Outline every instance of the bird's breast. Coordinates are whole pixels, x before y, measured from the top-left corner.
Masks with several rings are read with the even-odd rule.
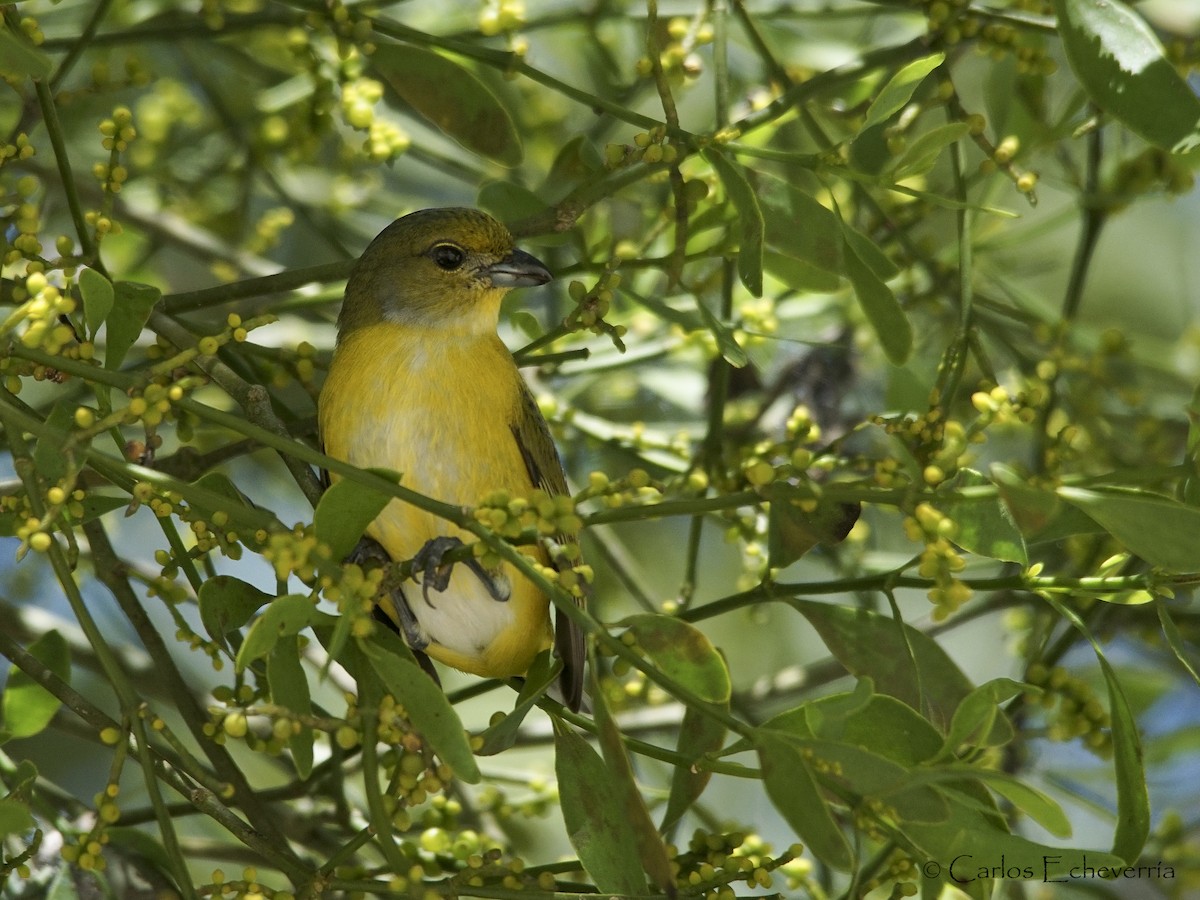
[[[402,473],[406,486],[448,502],[473,505],[493,489],[528,489],[528,476],[510,428],[519,402],[520,377],[507,350],[496,336],[439,338],[438,333],[382,323],[352,332],[338,347],[321,397],[320,428],[327,452],[361,467],[386,467]]]
[[[452,338],[395,324],[380,324],[354,330],[338,344],[320,399],[319,426],[326,453],[362,468],[380,467],[402,473],[402,484],[422,494],[457,505],[474,505],[494,490],[527,491],[531,486],[525,463],[511,429],[521,401],[521,378],[506,348],[495,335]],[[513,588],[507,602],[493,599],[469,568],[456,566],[445,594],[430,593],[431,604],[423,601],[420,590],[408,589],[412,609],[430,642],[429,654],[453,666],[489,676],[523,673],[536,652],[548,643],[550,628],[546,597],[507,564],[497,576],[509,579]],[[469,539],[446,520],[394,499],[367,530],[397,561],[413,557],[430,539],[448,534]]]

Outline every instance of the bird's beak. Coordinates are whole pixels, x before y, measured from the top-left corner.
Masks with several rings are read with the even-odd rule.
[[[519,249],[515,249],[505,258],[485,269],[494,287],[505,288],[512,288],[545,284],[551,280],[552,276],[544,264],[532,255]]]

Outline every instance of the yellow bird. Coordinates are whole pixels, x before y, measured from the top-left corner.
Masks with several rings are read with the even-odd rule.
[[[536,487],[555,495],[567,492],[564,473],[546,423],[497,330],[500,302],[509,289],[547,283],[552,277],[541,261],[516,247],[508,229],[486,214],[469,208],[419,210],[392,223],[369,245],[349,277],[339,318],[337,345],[319,401],[319,429],[326,453],[359,467],[382,467],[402,473],[403,484],[423,494],[458,505],[472,505],[498,489],[521,495]],[[467,536],[448,521],[394,499],[366,530],[394,561],[417,559],[419,588],[395,591],[384,608],[413,649],[457,669],[485,677],[524,675],[536,654],[553,644],[565,667],[560,681],[567,704],[578,710],[582,691],[583,637],[575,623],[560,613],[552,630],[547,596],[509,564],[487,571],[475,560],[448,567],[441,565],[443,555]]]

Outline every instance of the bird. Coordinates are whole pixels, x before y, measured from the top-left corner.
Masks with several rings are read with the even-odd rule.
[[[566,477],[547,423],[497,330],[501,300],[511,289],[545,284],[553,278],[544,263],[518,247],[507,228],[487,213],[469,208],[437,208],[415,211],[392,222],[366,248],[347,280],[333,356],[318,401],[318,430],[325,454],[361,468],[385,468],[402,474],[402,484],[422,494],[460,506],[472,506],[493,492],[567,494]],[[577,712],[582,702],[584,639],[576,621],[559,611],[553,628],[547,595],[508,562],[486,570],[477,558],[445,566],[443,556],[470,535],[438,516],[394,498],[368,527],[358,555],[382,552],[393,562],[414,560],[414,582],[391,588],[379,603],[387,618],[415,652],[480,677],[506,678],[525,674],[536,655],[552,645],[563,664],[559,684],[566,705]],[[547,564],[546,551],[538,548],[537,558]]]

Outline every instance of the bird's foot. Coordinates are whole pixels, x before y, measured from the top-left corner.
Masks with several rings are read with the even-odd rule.
[[[402,589],[403,580],[390,556],[380,543],[364,535],[347,557],[347,561],[361,566],[366,570],[383,568],[384,574],[377,597],[376,613],[389,625],[398,626],[409,647],[422,657],[421,651],[429,645],[429,640],[422,632]],[[390,615],[384,608],[385,603],[391,609]],[[431,665],[426,671],[432,671]]]
[[[463,546],[463,542],[455,536],[442,536],[429,540],[412,559],[412,572],[421,574],[422,593],[426,603],[432,606],[428,593],[431,588],[440,593],[448,587],[455,560],[445,561],[445,556],[453,550]],[[483,584],[491,597],[499,603],[509,600],[511,589],[506,579],[499,579],[489,574],[476,558],[472,557],[461,561]]]
[[[388,565],[392,562],[391,557],[380,543],[367,535],[363,535],[356,545],[346,557],[344,561],[355,564],[367,570],[374,568]]]

